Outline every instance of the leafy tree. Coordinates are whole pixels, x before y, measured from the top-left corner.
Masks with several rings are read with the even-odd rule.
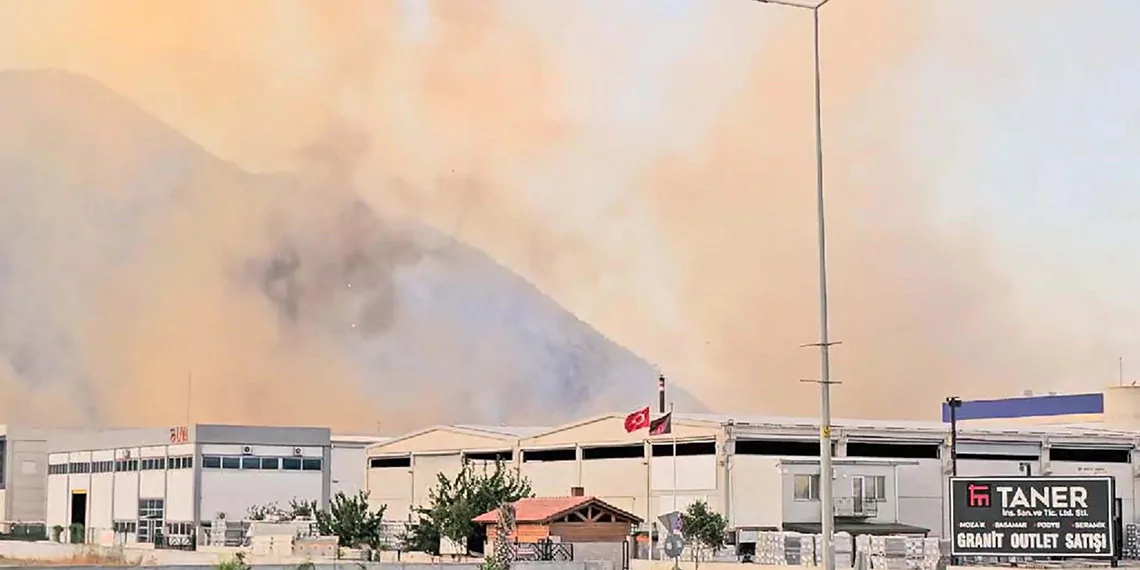
[[[374,511],[370,510],[368,491],[360,491],[356,496],[348,496],[339,491],[333,498],[328,510],[315,510],[318,531],[323,535],[334,535],[338,537],[338,545],[345,547],[354,548],[364,544],[375,550],[381,549],[383,518],[386,508],[386,504]]]
[[[308,518],[313,517],[318,510],[317,500],[306,500],[294,498],[290,500],[288,512],[289,517],[293,520],[303,518]]]
[[[405,543],[409,549],[440,555],[439,545],[442,538],[447,538],[459,544],[465,544],[469,551],[481,552],[486,539],[486,527],[471,522],[473,518],[497,508],[502,504],[534,496],[530,483],[513,468],[500,459],[492,468],[475,469],[470,463],[465,464],[456,476],[451,479],[444,474],[438,474],[437,484],[429,491],[428,504],[414,509],[418,519],[409,526]]]
[[[710,509],[707,503],[702,500],[689,505],[682,514],[682,536],[690,546],[694,563],[698,564],[702,558],[714,553],[725,545],[728,523],[727,519],[721,514]]]
[[[249,520],[256,521],[275,520],[285,522],[303,518],[312,517],[317,509],[317,500],[306,500],[294,498],[290,500],[288,508],[282,508],[275,501],[262,505],[252,505],[247,510],[247,516]]]

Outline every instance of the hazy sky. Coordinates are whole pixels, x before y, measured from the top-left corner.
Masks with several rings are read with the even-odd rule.
[[[914,143],[948,155],[952,168],[942,168],[944,176],[936,188],[946,219],[977,220],[995,245],[1028,310],[1058,314],[1057,321],[1084,328],[1093,336],[1113,339],[1133,378],[1140,377],[1140,295],[1140,216],[1140,84],[1140,34],[1136,33],[1140,4],[1126,0],[1065,1],[995,0],[946,1],[947,26],[978,35],[970,38],[990,51],[971,70],[959,66],[949,75],[936,64],[946,53],[928,53],[909,71],[921,78],[914,96],[926,106],[930,123],[915,124]],[[1116,374],[1116,361],[1087,362],[1090,389]]]
[[[377,189],[376,204],[404,209],[482,248],[605,333],[671,372],[722,396],[713,408],[736,403],[725,385],[792,386],[818,370],[814,355],[794,348],[815,335],[810,98],[810,20],[807,12],[742,0],[496,0],[436,3],[446,17],[436,20],[427,0],[359,2],[134,2],[130,0],[0,0],[0,68],[59,67],[94,76],[176,127],[212,152],[254,171],[289,168],[293,152],[322,131],[328,110],[371,133],[375,151],[355,175],[369,189],[397,180],[420,194]],[[838,371],[849,379],[880,378],[905,402],[907,383],[925,374],[941,384],[969,376],[963,395],[1090,389],[1115,380],[1118,356],[1140,378],[1140,273],[1134,268],[1140,258],[1140,161],[1140,3],[1135,0],[833,0],[823,11],[823,88],[829,191],[834,202],[835,324],[843,340]],[[460,193],[442,195],[438,178],[456,171],[486,185],[476,208]],[[860,275],[862,260],[891,258]],[[130,20],[132,4],[148,12]]]

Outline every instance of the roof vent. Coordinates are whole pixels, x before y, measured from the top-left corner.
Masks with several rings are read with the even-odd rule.
[[[579,486],[575,486],[570,488],[570,495],[573,497],[584,497],[584,487]]]

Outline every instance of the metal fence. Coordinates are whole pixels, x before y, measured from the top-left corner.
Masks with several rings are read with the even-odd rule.
[[[31,541],[47,540],[48,536],[48,530],[46,524],[41,522],[4,522],[0,524],[0,540]]]

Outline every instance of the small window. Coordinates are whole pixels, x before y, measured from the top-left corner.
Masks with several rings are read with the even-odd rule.
[[[275,470],[279,469],[280,462],[279,458],[260,458],[260,470]]]
[[[245,470],[256,470],[260,469],[260,462],[259,458],[253,457],[243,457],[241,460],[241,468]]]
[[[404,456],[402,457],[375,457],[369,459],[369,468],[411,468],[411,460],[410,456]]]
[[[222,457],[222,469],[241,469],[241,458],[237,457]]]
[[[302,469],[302,460],[298,458],[282,458],[282,469],[285,470],[294,470],[294,471]]]
[[[302,469],[306,471],[322,471],[322,460],[318,458],[307,458],[302,460]]]
[[[879,502],[886,502],[886,477],[882,475],[870,476],[865,477],[865,496],[869,499]]]
[[[202,460],[202,464],[203,468],[212,469],[218,469],[222,467],[222,458],[215,456],[203,456]]]
[[[643,445],[630,446],[596,447],[583,449],[583,460],[625,459],[636,459],[645,457],[645,451]]]
[[[524,462],[544,462],[567,461],[575,461],[577,457],[577,451],[573,448],[564,448],[560,449],[524,450],[522,456]]]
[[[507,451],[503,451],[476,453],[463,453],[464,461],[482,461],[486,462],[507,461],[511,461],[513,458],[513,452],[508,450]]]
[[[794,496],[795,500],[808,501],[815,501],[819,500],[820,493],[819,489],[820,485],[820,476],[817,474],[813,475],[803,474],[796,474],[794,477]]]

